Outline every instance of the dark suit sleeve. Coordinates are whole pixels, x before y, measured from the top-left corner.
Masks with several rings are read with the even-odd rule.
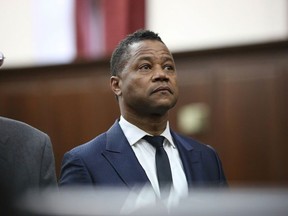
[[[228,185],[224,172],[221,161],[215,149],[209,145],[207,145],[214,153],[217,163],[218,168],[219,184],[220,188],[222,186],[226,187],[224,186],[228,186]]]
[[[44,141],[43,140],[44,144],[43,151],[41,161],[40,176],[41,174],[40,183],[40,187],[55,186],[57,185],[57,182],[55,170],[55,161],[52,146],[49,136],[45,134],[43,137]]]
[[[62,163],[61,172],[59,183],[59,186],[74,185],[91,185],[92,181],[87,169],[83,162],[76,154],[69,152],[68,152],[64,155]]]

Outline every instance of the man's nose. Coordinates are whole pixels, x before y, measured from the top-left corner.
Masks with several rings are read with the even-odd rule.
[[[168,81],[169,79],[167,74],[167,70],[166,72],[161,66],[157,67],[156,66],[153,76],[153,80],[156,81]]]

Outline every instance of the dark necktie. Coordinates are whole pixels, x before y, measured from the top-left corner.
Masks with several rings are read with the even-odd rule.
[[[163,147],[164,136],[149,136],[147,135],[142,138],[144,139],[156,148],[156,156],[155,154],[156,168],[158,181],[161,195],[162,198],[164,194],[168,194],[170,191],[172,184],[172,177],[169,159],[165,150]]]

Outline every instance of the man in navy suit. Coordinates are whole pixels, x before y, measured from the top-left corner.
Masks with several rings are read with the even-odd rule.
[[[177,74],[173,57],[161,38],[156,33],[146,30],[140,30],[124,38],[114,51],[111,58],[111,71],[110,86],[118,101],[121,114],[120,118],[115,122],[109,130],[90,141],[73,149],[65,154],[63,158],[60,181],[60,186],[73,185],[118,186],[132,189],[136,186],[151,185],[156,195],[160,196],[159,180],[155,162],[155,147],[142,138],[146,135],[153,136],[164,136],[163,146],[168,157],[172,178],[172,192],[180,197],[188,194],[189,188],[198,187],[221,187],[227,184],[219,157],[212,147],[200,143],[188,137],[182,136],[174,132],[169,126],[168,115],[169,111],[176,104],[178,97]]]

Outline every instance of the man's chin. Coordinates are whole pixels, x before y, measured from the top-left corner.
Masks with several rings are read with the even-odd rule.
[[[159,105],[154,107],[153,110],[156,116],[157,114],[160,115],[165,115],[168,111],[174,107],[176,103],[170,104],[172,103],[167,104],[163,103],[164,104],[159,104]]]

